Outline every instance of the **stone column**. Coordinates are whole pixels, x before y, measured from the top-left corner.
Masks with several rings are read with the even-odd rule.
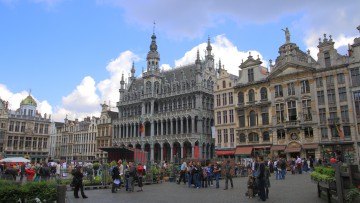
[[[164,146],[160,145],[160,152],[161,150],[160,157],[160,163],[162,163],[163,159],[164,161],[163,152],[163,147]]]
[[[154,100],[152,100],[151,103],[151,111],[150,112],[152,116],[154,113]]]
[[[142,107],[141,112],[142,110],[141,114],[144,115],[145,115],[145,102],[142,102]]]
[[[150,132],[150,136],[153,137],[154,135],[154,121],[149,122],[151,123],[151,126],[150,129],[151,127]]]
[[[180,157],[182,160],[184,156],[183,155],[184,149],[183,151],[183,146],[184,145],[180,144],[180,150],[181,148],[180,152],[181,150],[180,155]]]
[[[127,124],[124,124],[124,138],[127,138],[127,133],[128,135],[127,130]]]
[[[199,151],[199,158],[202,159],[203,158],[202,154],[203,156],[202,151],[203,153],[202,144],[202,143],[199,142],[199,147],[198,145]],[[200,138],[200,140],[201,140],[201,139]]]
[[[195,117],[191,117],[191,124],[192,122],[191,127],[191,133],[194,134],[195,132]]]
[[[195,145],[192,145],[192,153],[191,151],[192,156],[191,154],[192,159],[196,158],[194,157],[194,153]]]
[[[151,161],[154,161],[154,146],[152,145],[150,145],[150,150],[151,156],[150,157]]]
[[[173,124],[173,120],[171,118],[170,121],[170,132],[169,130],[170,133],[168,134],[173,134],[173,128],[174,128]]]
[[[161,122],[160,129],[161,135],[164,135],[164,124],[162,120]],[[165,124],[166,126],[166,123]]]
[[[180,126],[181,130],[180,128],[180,134],[184,134],[184,128],[183,121],[184,120],[180,119]]]
[[[170,147],[170,162],[173,163],[174,162],[173,157],[173,148],[171,144]]]
[[[129,128],[129,137],[132,137],[132,130],[133,132],[132,128],[132,124],[128,124],[130,125]]]

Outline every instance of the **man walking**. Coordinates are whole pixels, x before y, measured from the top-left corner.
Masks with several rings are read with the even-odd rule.
[[[302,168],[301,167],[302,163],[302,159],[298,156],[297,157],[297,161],[296,159],[298,169],[298,173],[301,174],[302,174]]]
[[[186,183],[185,176],[187,169],[187,165],[185,161],[183,161],[183,162],[180,169],[180,175],[179,179],[177,183],[180,184],[180,183],[182,179],[185,185]]]
[[[226,165],[225,166],[225,186],[224,190],[227,190],[228,188],[228,182],[230,179],[231,187],[232,188],[233,188],[232,173],[231,175],[232,171],[232,166],[230,166],[230,160],[228,160]]]
[[[134,192],[134,183],[137,176],[136,168],[135,167],[133,162],[129,162],[129,187],[128,191],[130,192]]]
[[[258,156],[259,169],[258,167],[259,172],[257,172],[256,176],[258,180],[258,187],[260,195],[260,199],[263,201],[266,201],[265,183],[265,165],[263,160],[263,156]]]

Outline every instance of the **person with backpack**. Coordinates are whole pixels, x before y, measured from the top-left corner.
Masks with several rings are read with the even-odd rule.
[[[46,181],[50,179],[50,169],[47,163],[45,161],[39,171],[40,177],[41,177],[41,181]]]
[[[202,188],[207,188],[208,186],[208,167],[205,165],[203,165],[202,170]]]
[[[117,165],[113,166],[112,171],[111,169],[111,173],[113,181],[112,186],[112,190],[111,188],[112,193],[115,193],[117,189],[119,189],[120,184],[121,180],[120,179],[120,173],[119,168],[120,164],[118,162]]]
[[[213,186],[213,177],[214,165],[210,164],[209,164],[207,168],[207,170],[208,176],[207,174],[208,178],[208,184],[209,186]]]

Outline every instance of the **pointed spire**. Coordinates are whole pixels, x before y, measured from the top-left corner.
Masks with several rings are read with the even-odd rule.
[[[135,77],[135,69],[134,62],[133,60],[131,71],[131,77]]]
[[[210,43],[210,36],[208,36],[208,40],[207,47],[208,55],[211,55],[212,47]]]
[[[221,68],[222,67],[220,57],[219,59],[219,71]]]
[[[195,62],[195,64],[200,64],[200,60],[199,49],[197,49],[197,56]]]

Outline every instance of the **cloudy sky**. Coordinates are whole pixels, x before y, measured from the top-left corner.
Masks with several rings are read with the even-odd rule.
[[[325,33],[332,36],[340,53],[345,54],[347,44],[352,42],[354,38],[360,35],[356,29],[360,24],[360,0],[350,0],[345,2],[321,0],[314,1],[308,0],[297,1],[281,0],[264,1],[226,0],[145,0],[141,1],[113,0],[0,0],[0,98],[9,101],[11,109],[17,109],[21,100],[26,97],[31,89],[31,94],[39,103],[39,112],[50,114],[55,121],[63,121],[66,114],[71,119],[87,116],[99,116],[100,104],[105,102],[115,106],[119,96],[118,92],[121,73],[128,75],[132,62],[136,63],[136,75],[141,75],[142,67],[146,67],[146,55],[149,49],[151,35],[155,29],[162,68],[169,68],[194,62],[197,48],[203,56],[208,35],[211,39],[216,60],[220,59],[225,68],[233,74],[237,74],[241,60],[246,59],[250,51],[254,57],[258,55],[264,61],[264,65],[268,65],[268,61],[277,57],[278,49],[285,41],[284,32],[280,30],[288,27],[291,33],[291,41],[296,43],[304,51],[310,49],[312,54],[316,59],[318,39]]]

